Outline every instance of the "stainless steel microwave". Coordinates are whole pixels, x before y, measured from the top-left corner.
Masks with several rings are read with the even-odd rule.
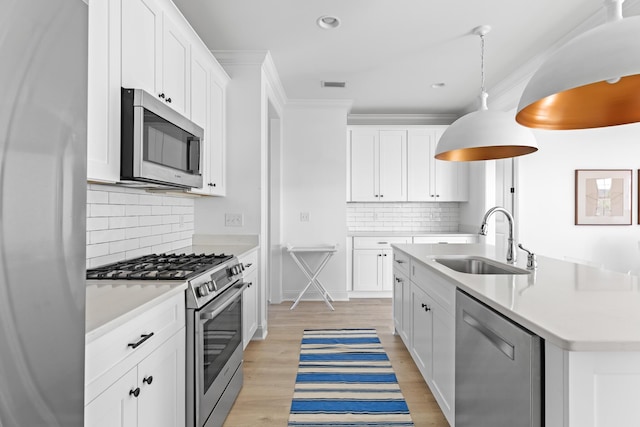
[[[154,96],[140,89],[130,89],[122,88],[121,99],[121,180],[152,184],[162,186],[186,188],[201,188],[203,180],[200,156],[204,130],[171,108]]]

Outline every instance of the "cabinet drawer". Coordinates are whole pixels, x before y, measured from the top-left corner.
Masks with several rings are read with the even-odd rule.
[[[411,265],[411,281],[418,286],[429,295],[448,312],[455,316],[455,295],[456,287],[432,272],[422,264],[414,261]]]
[[[402,244],[411,243],[411,237],[386,237],[354,237],[353,244],[354,249],[390,249],[392,244]]]
[[[243,274],[246,275],[251,272],[257,268],[258,254],[258,250],[253,251],[240,257],[239,258],[239,262],[243,264],[245,269]]]
[[[89,385],[95,381],[100,382],[100,377],[107,373],[117,365],[118,369],[125,372],[149,354],[175,333],[185,326],[185,312],[184,293],[179,293],[173,297],[146,311],[129,321],[104,334],[87,345],[85,351],[85,384]],[[154,334],[143,342],[144,335]],[[134,348],[134,344],[139,344]]]
[[[394,269],[402,273],[406,276],[409,276],[410,268],[410,257],[403,252],[394,249],[393,254],[393,263]]]
[[[476,243],[476,238],[469,236],[443,235],[437,236],[417,236],[413,237],[413,243],[418,244],[440,244],[438,243],[453,244]]]

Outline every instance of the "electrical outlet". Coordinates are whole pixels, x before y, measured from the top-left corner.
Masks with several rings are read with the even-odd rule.
[[[225,226],[230,227],[239,227],[243,225],[243,216],[242,214],[232,213],[226,213],[225,216]]]
[[[309,222],[309,212],[300,212],[300,221],[303,222]]]

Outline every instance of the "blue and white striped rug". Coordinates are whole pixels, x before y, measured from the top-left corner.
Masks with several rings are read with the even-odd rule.
[[[305,330],[301,346],[300,361],[291,408],[288,426],[322,427],[331,426],[413,426],[409,411],[399,386],[391,364],[374,329],[326,329],[324,330]]]

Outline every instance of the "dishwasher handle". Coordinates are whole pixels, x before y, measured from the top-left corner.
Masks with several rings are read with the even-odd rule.
[[[514,346],[510,344],[492,330],[481,323],[468,313],[463,311],[463,321],[481,334],[500,351],[512,360],[514,360],[514,352],[515,354]]]

